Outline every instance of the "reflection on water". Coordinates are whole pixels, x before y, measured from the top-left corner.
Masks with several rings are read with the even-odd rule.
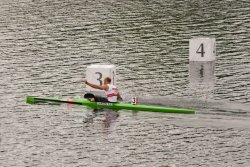
[[[213,85],[215,81],[214,68],[215,70],[215,63],[214,61],[208,62],[193,62],[193,61],[189,63],[189,79],[190,83],[195,85],[196,84],[204,84]]]
[[[83,123],[95,123],[95,120],[98,119],[102,122],[102,123],[105,128],[109,128],[114,121],[119,117],[119,112],[117,111],[106,109],[94,109],[91,114],[87,113],[83,121]]]
[[[194,97],[199,97],[207,99],[211,99],[211,96],[212,98],[214,93],[215,79],[214,70],[215,66],[215,62],[211,61],[213,62],[190,62],[189,65],[189,88],[190,94]]]

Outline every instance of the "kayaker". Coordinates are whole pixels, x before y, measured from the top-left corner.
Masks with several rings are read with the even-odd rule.
[[[89,82],[86,80],[84,80],[84,83],[89,86],[95,89],[97,89],[104,90],[106,95],[106,99],[105,97],[95,96],[93,95],[92,99],[87,97],[91,97],[91,94],[87,94],[86,93],[85,98],[91,99],[91,101],[102,102],[115,102],[122,101],[122,98],[118,91],[118,88],[115,86],[111,84],[111,79],[110,77],[106,77],[104,80],[104,84],[103,85],[99,85],[93,84]]]

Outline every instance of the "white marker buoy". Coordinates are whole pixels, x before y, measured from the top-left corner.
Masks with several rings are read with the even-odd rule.
[[[215,61],[216,57],[216,42],[215,38],[203,37],[196,37],[191,39],[190,38],[189,45],[189,61]]]
[[[114,65],[91,65],[87,67],[86,74],[86,79],[91,83],[98,85],[103,85],[104,81],[104,80],[106,77],[110,77],[112,81],[111,80],[111,84],[116,84],[116,70]],[[88,86],[86,86],[86,92],[92,93],[100,95],[104,95],[104,91],[102,90],[95,89]]]

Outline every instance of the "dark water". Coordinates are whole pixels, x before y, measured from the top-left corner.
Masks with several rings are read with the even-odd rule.
[[[246,0],[213,0],[205,1],[201,0],[153,1],[142,0],[138,1],[118,1],[46,0],[0,0],[0,70],[1,74],[0,87],[0,166],[169,166],[173,167],[180,166],[250,166],[250,87],[250,3]],[[115,64],[117,68],[117,84],[126,100],[133,96],[139,96],[142,103],[183,108],[192,108],[198,112],[194,115],[182,115],[142,112],[137,113],[121,111],[106,111],[94,113],[89,109],[82,107],[61,106],[29,105],[25,104],[25,96],[30,95],[57,97],[83,97],[85,86],[80,82],[85,76],[86,66],[96,63],[109,64]],[[217,59],[215,63],[188,63],[188,43],[189,39],[197,36],[208,36],[215,37],[217,41]]]

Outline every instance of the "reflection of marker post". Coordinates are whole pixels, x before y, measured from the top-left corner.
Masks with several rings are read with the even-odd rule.
[[[191,83],[207,83],[207,84],[215,82],[214,81],[214,70],[215,62],[213,61],[209,62],[190,62],[189,65],[189,79]]]
[[[214,77],[214,68],[216,57],[216,42],[215,38],[201,37],[199,38],[194,38],[190,39],[189,46],[189,76],[190,86],[191,92],[189,93],[193,95],[196,94],[199,96],[208,96],[209,92],[213,91]]]
[[[106,77],[110,77],[112,81],[111,84],[115,84],[116,82],[116,70],[114,65],[91,65],[87,67],[86,74],[86,79],[90,82],[94,84],[101,85],[103,85],[104,80]],[[91,93],[98,95],[104,96],[104,91],[95,89],[88,86],[86,86],[86,92]]]

